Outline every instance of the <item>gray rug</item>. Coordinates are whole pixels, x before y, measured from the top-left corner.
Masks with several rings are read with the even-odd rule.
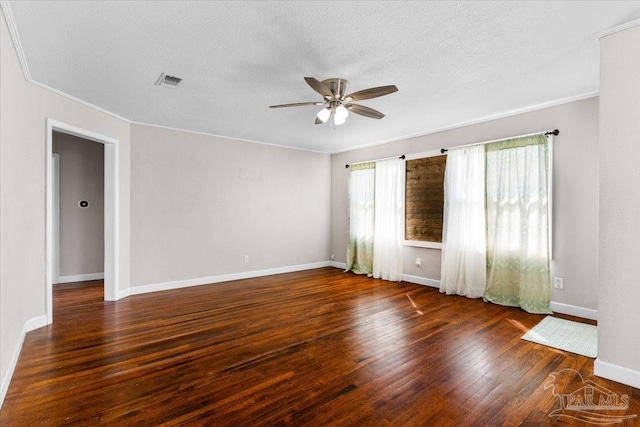
[[[571,321],[550,316],[547,316],[537,325],[520,338],[521,339],[578,354],[593,358],[597,357],[597,327],[592,325],[585,324]]]

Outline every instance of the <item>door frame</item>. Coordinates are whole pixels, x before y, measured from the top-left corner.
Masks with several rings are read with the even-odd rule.
[[[53,203],[52,207],[53,223],[53,235],[52,242],[53,246],[52,267],[52,280],[53,284],[59,283],[60,273],[60,155],[57,153],[53,153],[52,156],[53,190]]]
[[[119,140],[114,138],[51,119],[47,117],[46,122],[46,301],[47,323],[51,324],[53,320],[53,282],[54,262],[53,255],[54,233],[53,190],[54,182],[53,159],[53,132],[55,131],[94,141],[104,145],[104,203],[105,207],[104,218],[104,300],[109,301],[115,301],[119,299],[119,236],[120,232],[119,203]]]

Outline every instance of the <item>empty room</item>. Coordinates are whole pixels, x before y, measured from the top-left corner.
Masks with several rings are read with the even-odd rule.
[[[219,426],[441,426],[640,425],[640,191],[640,1],[0,1],[0,425]]]

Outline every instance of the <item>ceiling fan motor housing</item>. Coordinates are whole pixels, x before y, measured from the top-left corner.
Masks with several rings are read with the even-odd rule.
[[[334,99],[343,100],[348,92],[349,83],[347,80],[338,78],[332,78],[321,81],[321,83],[327,87],[334,95]]]

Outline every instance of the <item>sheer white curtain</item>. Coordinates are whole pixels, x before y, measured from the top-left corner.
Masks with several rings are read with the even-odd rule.
[[[399,158],[375,162],[375,216],[373,264],[373,277],[393,281],[400,281],[403,269],[403,257],[402,253],[404,234],[404,184],[405,162]]]
[[[518,306],[531,313],[550,313],[549,223],[548,186],[549,171],[547,138],[542,134],[487,145],[486,165],[487,221],[487,283],[484,299],[501,305]]]
[[[447,157],[445,176],[445,195],[443,225],[443,236],[440,292],[478,298],[483,296],[486,282],[485,188],[485,153],[483,145],[449,150]]]
[[[374,218],[375,163],[351,165],[349,172],[348,186],[349,208],[349,239],[347,249],[347,264],[346,271],[352,271],[358,274],[372,275],[373,271]]]

